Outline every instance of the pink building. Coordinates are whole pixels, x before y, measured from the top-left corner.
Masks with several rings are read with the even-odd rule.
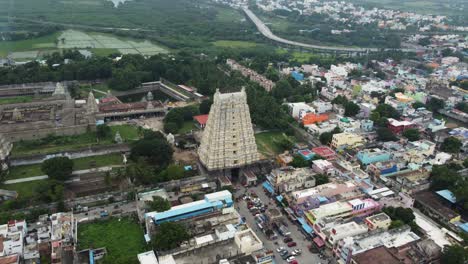
[[[348,201],[348,202],[353,208],[353,210],[351,214],[355,217],[362,217],[370,215],[380,211],[382,206],[377,202],[375,200],[368,198],[370,199],[356,199]]]

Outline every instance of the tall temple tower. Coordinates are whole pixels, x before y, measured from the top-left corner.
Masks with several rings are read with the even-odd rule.
[[[247,103],[247,97],[244,88],[239,92],[222,94],[217,90],[214,96],[214,101],[211,107],[207,123],[202,136],[201,143],[198,153],[201,162],[209,171],[236,168],[251,164],[259,160],[259,155],[257,149],[248,106]]]

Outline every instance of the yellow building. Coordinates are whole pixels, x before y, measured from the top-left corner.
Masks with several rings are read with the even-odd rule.
[[[362,145],[364,142],[364,138],[361,136],[356,134],[345,132],[344,133],[334,134],[332,138],[331,146],[335,149],[342,149],[346,147],[354,148],[355,147]]]
[[[391,219],[387,214],[383,213],[381,213],[374,215],[370,216],[365,219],[365,223],[366,223],[370,230],[378,229],[382,229],[386,230],[388,229],[390,225],[392,220]]]

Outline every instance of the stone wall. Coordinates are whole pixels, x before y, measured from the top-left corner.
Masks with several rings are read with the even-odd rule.
[[[23,140],[31,140],[40,139],[52,134],[57,136],[68,135],[76,135],[84,133],[88,131],[96,131],[96,126],[85,124],[82,125],[71,126],[63,127],[59,127],[53,128],[25,130],[21,131],[13,132],[8,132],[5,136],[6,139],[12,142]]]

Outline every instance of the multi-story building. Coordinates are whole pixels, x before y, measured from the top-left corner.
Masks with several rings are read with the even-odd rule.
[[[331,146],[335,149],[342,149],[347,147],[352,148],[362,145],[364,142],[364,138],[361,136],[356,134],[350,133],[341,133],[337,134],[334,134],[332,138]]]
[[[352,205],[345,201],[339,201],[323,205],[318,208],[312,209],[305,213],[306,218],[311,225],[324,218],[346,218],[350,216],[353,210]]]
[[[367,149],[359,151],[357,155],[356,156],[359,161],[364,165],[368,165],[372,163],[383,162],[390,160],[391,156],[392,155],[388,152],[377,148],[372,148],[374,149]]]
[[[289,113],[292,117],[299,120],[303,118],[306,114],[311,113],[315,113],[315,109],[309,105],[303,102],[299,102],[297,103],[289,103],[287,104]]]
[[[196,217],[207,214],[222,210],[225,208],[229,208],[233,206],[232,195],[229,191],[225,190],[223,191],[207,194],[205,195],[203,200],[193,202],[172,207],[172,208],[166,211],[162,212],[150,212],[145,214],[145,219],[151,218],[154,223],[158,225],[165,222],[170,222],[183,220]]]
[[[333,107],[332,103],[318,100],[317,100],[312,103],[312,104],[317,113],[320,114],[332,111]]]
[[[370,216],[365,219],[365,222],[370,230],[379,229],[387,230],[388,229],[390,225],[392,220],[391,219],[388,215],[382,212],[378,214]]]
[[[388,121],[388,127],[394,134],[398,134],[403,132],[404,130],[416,127],[414,123],[409,121],[399,121],[392,118],[389,118]]]
[[[6,224],[0,226],[0,257],[4,256],[17,255],[21,257],[23,256],[23,241],[27,233],[27,225],[25,220],[21,220],[19,221],[15,220],[11,220]]]
[[[399,247],[418,240],[421,238],[411,231],[410,227],[404,225],[404,227],[386,231],[380,229],[356,236],[348,237],[341,239],[333,248],[333,253],[338,259],[338,263],[345,264],[351,263],[351,258],[355,255],[375,248],[383,245],[388,248]]]
[[[347,237],[350,237],[366,233],[368,232],[368,227],[364,224],[359,224],[353,221],[346,223],[322,230],[323,235],[324,234],[327,244],[334,246],[332,245],[334,245],[340,240]]]
[[[274,169],[268,177],[270,181],[274,186],[277,191],[282,192],[289,192],[301,188],[310,188],[315,186],[315,178],[312,176],[315,174],[311,169],[306,168],[282,167],[284,168]]]

